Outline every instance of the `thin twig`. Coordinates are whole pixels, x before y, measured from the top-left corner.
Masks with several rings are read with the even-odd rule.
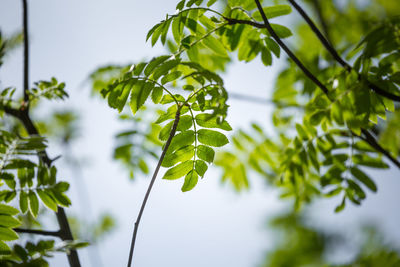
[[[323,45],[338,63],[344,67],[349,72],[353,70],[353,68],[339,55],[335,49],[331,44],[323,35],[303,9],[293,0],[288,0],[304,19],[315,34]],[[360,80],[365,80],[370,88],[378,94],[394,101],[400,102],[400,96],[391,93],[381,88],[377,85],[365,78],[363,78],[358,72],[358,76]]]
[[[170,132],[169,137],[165,144],[164,148],[160,157],[157,165],[155,169],[151,180],[143,201],[139,212],[138,216],[134,225],[134,229],[132,237],[130,249],[128,262],[127,266],[130,267],[132,263],[133,254],[135,246],[136,238],[138,229],[142,215],[144,210],[151,191],[157,176],[163,160],[169,147],[172,140],[175,135],[175,134],[180,117],[180,110],[181,106],[179,106],[175,117],[174,123]]]
[[[14,228],[13,230],[19,233],[35,234],[39,235],[52,236],[60,237],[61,236],[61,232],[59,231],[46,231],[44,230],[28,229]]]
[[[22,0],[23,6],[23,26],[24,46],[24,51],[23,72],[23,85],[24,101],[27,106],[26,108],[28,108],[29,100],[29,96],[28,92],[29,88],[29,46],[28,25],[28,13],[27,0]]]

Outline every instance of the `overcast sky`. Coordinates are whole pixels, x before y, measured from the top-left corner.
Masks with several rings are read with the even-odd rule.
[[[106,210],[114,215],[118,224],[118,229],[105,239],[98,248],[104,266],[126,266],[133,224],[149,181],[145,176],[133,182],[128,179],[127,173],[111,159],[115,133],[123,128],[116,119],[116,111],[107,107],[106,102],[97,98],[90,98],[90,87],[84,82],[90,72],[101,65],[112,63],[125,63],[153,57],[162,53],[164,49],[145,44],[145,37],[148,30],[168,13],[174,13],[176,0],[141,1],[117,0],[110,1],[88,0],[84,1],[36,0],[30,2],[29,16],[31,43],[31,81],[56,77],[61,81],[65,81],[70,98],[64,102],[46,103],[45,111],[64,107],[73,108],[81,114],[81,136],[73,150],[75,157],[88,159],[90,164],[83,171],[82,182],[88,187],[88,194],[93,210],[87,212],[84,205],[79,204],[77,184],[70,172],[60,170],[62,176],[72,184],[69,194],[74,206],[66,212],[92,220]],[[192,192],[186,193],[180,191],[181,181],[157,180],[141,222],[134,259],[136,266],[187,266],[198,267],[202,266],[217,267],[222,266],[239,267],[254,266],[262,260],[264,251],[273,246],[273,235],[265,229],[267,219],[283,210],[289,204],[277,199],[278,193],[265,185],[259,177],[251,177],[251,191],[237,194],[228,186],[221,186],[218,171],[211,170]],[[361,207],[349,207],[339,215],[333,213],[334,206],[339,200],[318,202],[312,214],[313,223],[322,227],[344,229],[350,232],[363,222],[377,222],[392,241],[400,240],[398,203],[400,199],[400,171],[373,172],[379,187],[378,194],[370,194]],[[225,79],[227,90],[268,98],[278,68],[265,68],[259,61],[248,64],[236,63],[229,67]],[[228,120],[234,128],[247,127],[252,120],[263,124],[266,129],[270,128],[269,120],[271,107],[232,100]],[[21,1],[11,0],[0,0],[0,28],[4,34],[11,34],[21,29]],[[18,50],[9,57],[0,72],[0,88],[15,85],[21,88],[22,53]],[[55,266],[68,266],[65,255],[55,257]],[[80,253],[84,267],[90,265],[87,249]],[[49,151],[53,157],[61,152],[54,148]]]

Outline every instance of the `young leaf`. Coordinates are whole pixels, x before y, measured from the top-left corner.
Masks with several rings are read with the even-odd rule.
[[[202,127],[209,128],[219,128],[228,131],[232,130],[232,129],[228,122],[224,121],[222,123],[218,123],[217,121],[217,117],[211,114],[202,113],[197,115],[196,115],[195,119],[197,124]]]
[[[19,237],[16,232],[11,229],[3,227],[0,227],[0,240],[6,241],[10,241],[18,239]]]
[[[133,86],[132,90],[130,102],[130,105],[132,113],[135,114],[143,104],[144,104],[148,97],[153,87],[152,83],[147,83],[143,81],[139,81]]]
[[[196,160],[195,165],[195,169],[198,174],[202,177],[203,177],[208,168],[207,164],[204,161],[200,160]]]
[[[39,210],[39,203],[38,199],[36,195],[33,191],[29,191],[28,195],[29,201],[29,208],[33,216],[36,218]]]
[[[350,170],[353,176],[361,182],[366,186],[372,191],[375,192],[377,191],[377,187],[373,180],[366,175],[366,174],[356,167],[352,167]]]
[[[214,159],[215,153],[215,151],[210,147],[202,145],[199,145],[197,148],[197,156],[201,159],[209,163],[212,163]]]
[[[58,208],[56,203],[52,196],[49,195],[46,191],[39,189],[38,188],[37,192],[40,198],[43,202],[45,205],[45,206],[54,211],[57,211]]]
[[[220,147],[225,145],[225,144],[229,143],[229,141],[225,135],[219,132],[211,130],[204,129],[200,129],[198,132],[198,139],[202,144],[216,147]]]
[[[198,181],[198,175],[196,171],[195,170],[191,170],[185,177],[185,180],[183,185],[181,189],[183,191],[181,192],[186,192],[192,190],[196,185]]]
[[[28,209],[28,195],[25,191],[21,191],[19,197],[19,203],[21,211],[24,215]]]
[[[191,170],[193,166],[193,162],[192,160],[188,160],[188,161],[183,162],[167,170],[163,177],[163,179],[172,180],[177,179],[185,175]]]
[[[166,155],[162,163],[162,166],[165,167],[171,167],[180,162],[186,161],[190,159],[194,156],[194,146],[192,145],[188,145],[190,146],[186,146],[179,149],[173,153],[169,154],[166,154]]]
[[[286,15],[291,13],[291,7],[288,5],[275,5],[273,6],[263,7],[263,10],[265,14],[268,19],[274,18],[280,16]],[[262,21],[262,17],[259,11],[258,10],[254,12],[252,16],[257,20]]]
[[[0,215],[0,226],[6,227],[9,228],[14,228],[20,225],[21,224],[19,220],[9,215]]]

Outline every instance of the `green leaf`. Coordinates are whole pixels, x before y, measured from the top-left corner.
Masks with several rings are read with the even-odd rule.
[[[9,215],[0,215],[0,226],[6,227],[9,228],[13,228],[19,226],[21,224],[19,220]]]
[[[191,170],[185,177],[185,180],[183,185],[181,189],[183,191],[181,192],[186,192],[192,190],[196,185],[198,181],[198,175],[196,171],[195,170]]]
[[[278,44],[271,38],[268,37],[264,39],[265,42],[269,50],[271,50],[278,59],[280,56],[280,48]]]
[[[199,145],[197,148],[197,156],[201,159],[209,163],[212,163],[214,159],[215,155],[215,151],[210,147],[202,145]]]
[[[171,59],[173,60],[169,60],[163,63],[155,69],[151,77],[155,80],[158,80],[161,76],[166,75],[169,71],[177,66],[180,62],[180,60],[176,59]]]
[[[28,195],[25,191],[21,191],[19,197],[19,203],[21,211],[24,215],[28,209]]]
[[[229,143],[229,141],[225,135],[219,132],[211,130],[201,129],[197,132],[198,134],[198,140],[203,144],[216,147],[220,147],[225,145],[225,144]]]
[[[268,19],[274,18],[280,16],[286,15],[291,13],[291,7],[288,5],[275,5],[273,6],[263,7],[263,10],[265,14]],[[258,10],[253,13],[253,18],[259,21],[261,21],[263,20],[261,15],[259,11]]]
[[[194,147],[193,145],[189,145],[181,148],[170,154],[166,154],[165,158],[164,158],[161,166],[166,167],[171,167],[180,162],[186,161],[190,159],[194,156]]]
[[[269,66],[272,65],[272,58],[270,50],[266,49],[268,48],[263,47],[261,51],[261,56],[262,62],[265,66]]]
[[[169,82],[173,81],[177,79],[181,76],[182,72],[178,71],[174,71],[174,72],[169,73],[162,78],[161,80],[161,84],[163,84],[163,85]]]
[[[149,62],[144,70],[144,74],[147,76],[150,76],[155,68],[159,66],[160,64],[164,62],[172,56],[169,55],[165,55],[157,57],[154,58]]]
[[[172,124],[173,126],[174,121],[172,121],[167,124],[160,130],[158,138],[162,141],[166,141],[168,138],[172,129]]]
[[[185,131],[178,134],[174,136],[168,149],[167,153],[172,153],[176,150],[183,147],[193,144],[195,140],[195,136],[194,131],[190,130],[189,131]]]
[[[29,191],[28,195],[29,203],[29,208],[33,216],[36,218],[39,210],[39,203],[38,199],[36,195],[33,191]]]
[[[187,174],[193,167],[193,162],[192,160],[188,160],[188,161],[183,162],[167,170],[163,177],[163,179],[172,180],[177,179]]]
[[[200,160],[196,160],[195,165],[195,169],[198,174],[202,177],[203,177],[208,168],[207,164],[204,161]]]
[[[158,104],[160,101],[163,95],[163,89],[160,87],[154,87],[154,89],[152,91],[151,97],[154,104]]]
[[[132,90],[130,102],[130,105],[132,113],[135,114],[143,104],[144,104],[148,97],[153,87],[152,83],[147,83],[143,81],[139,81],[133,86]]]
[[[352,157],[354,163],[357,164],[366,166],[374,168],[388,168],[390,167],[379,158],[373,158],[365,154],[357,154]]]
[[[19,213],[20,212],[16,209],[8,205],[4,204],[0,204],[0,214],[13,215],[15,215]]]
[[[221,42],[211,35],[210,34],[207,38],[203,39],[203,44],[214,52],[218,55],[224,57],[228,57],[228,55],[227,51]]]
[[[3,227],[0,227],[0,240],[5,241],[10,241],[18,239],[19,237],[16,232],[11,229]]]
[[[45,205],[45,206],[54,211],[57,211],[58,209],[56,202],[53,198],[53,197],[49,195],[46,191],[39,189],[38,188],[37,192],[40,198]]]
[[[353,176],[361,182],[366,186],[372,191],[375,192],[377,191],[377,187],[373,180],[367,175],[362,171],[356,167],[352,167],[350,170]]]
[[[67,207],[71,205],[71,202],[69,198],[64,194],[58,191],[53,189],[54,190],[51,190],[52,195],[48,194],[49,197],[52,197],[53,195],[54,199],[53,200],[60,205],[64,207]],[[139,166],[141,166],[140,164],[140,160],[139,162]],[[145,171],[144,173],[146,173]],[[45,193],[47,193],[46,191]]]
[[[292,36],[292,34],[291,30],[284,26],[277,24],[275,24],[271,23],[271,26],[275,32],[278,36],[278,37],[283,39],[288,37]]]
[[[185,131],[191,128],[193,124],[193,120],[191,116],[192,115],[183,115],[185,116],[181,116],[179,122],[177,126],[177,130],[180,131]]]
[[[317,111],[311,115],[310,120],[311,125],[316,126],[320,124],[322,120],[326,115],[326,111],[324,110],[320,110],[318,111]]]
[[[338,213],[342,211],[345,207],[346,202],[346,198],[344,197],[340,205],[335,208],[335,212]]]
[[[196,115],[195,119],[197,124],[202,127],[207,128],[217,128],[228,131],[233,130],[227,121],[224,121],[220,123],[217,122],[217,118],[215,115],[211,114],[202,113],[197,115]]]

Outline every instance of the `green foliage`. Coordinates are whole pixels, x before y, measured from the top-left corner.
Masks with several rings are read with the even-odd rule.
[[[400,265],[400,253],[396,248],[386,243],[376,227],[363,225],[361,233],[361,240],[360,244],[349,238],[346,238],[342,232],[323,231],[310,225],[305,216],[297,214],[283,214],[271,220],[270,224],[278,238],[275,247],[267,252],[264,260],[260,266],[264,267],[287,266],[334,266],[338,267],[353,266],[369,266],[373,267],[386,266],[394,267]],[[341,251],[343,247],[347,248],[346,253],[347,257],[352,257],[343,264],[343,259],[337,259],[341,264],[333,263],[331,255]]]
[[[85,242],[69,241],[64,241],[56,244],[54,240],[41,240],[36,243],[28,242],[23,246],[15,244],[10,254],[1,258],[0,257],[0,262],[1,266],[9,267],[20,266],[29,266],[46,267],[50,266],[45,258],[52,257],[55,252],[59,252],[68,253],[72,249],[76,249],[84,247],[89,244]]]
[[[64,89],[65,87],[65,83],[59,83],[56,78],[52,77],[50,81],[40,81],[35,83],[35,87],[30,90],[29,92],[31,100],[38,99],[42,97],[49,99],[59,99],[63,100],[64,98],[68,97],[68,95]]]

